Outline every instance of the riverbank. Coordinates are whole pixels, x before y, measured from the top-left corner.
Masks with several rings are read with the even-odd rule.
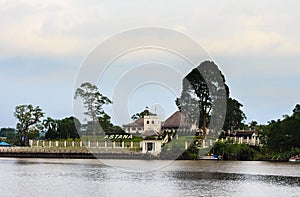
[[[149,154],[145,154],[138,152],[130,152],[119,149],[114,150],[114,151],[103,149],[91,150],[90,152],[87,148],[81,147],[83,148],[73,148],[69,147],[61,148],[52,148],[46,147],[42,148],[22,147],[6,147],[0,149],[0,157],[23,158],[53,158],[76,159],[132,159],[136,160],[153,159],[158,159],[154,156]]]
[[[73,159],[127,159],[140,160],[151,159],[155,159],[157,158],[150,155],[139,153],[127,153],[129,154],[122,153],[84,153],[64,152],[57,153],[43,152],[0,152],[0,157],[22,158],[52,158]]]

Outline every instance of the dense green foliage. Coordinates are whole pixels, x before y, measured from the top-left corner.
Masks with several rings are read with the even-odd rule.
[[[253,147],[243,144],[235,144],[231,141],[220,142],[216,142],[211,152],[218,155],[222,155],[224,159],[235,160],[264,160],[283,161],[287,161],[291,157],[300,153],[300,106],[298,103],[295,107],[291,116],[285,115],[282,120],[276,120],[269,121],[268,125],[257,125],[257,121],[252,121],[248,127],[249,128],[258,130],[261,146],[259,147]]]
[[[98,117],[98,123],[96,124],[99,128],[97,129],[101,131],[101,134],[105,134],[120,133],[124,133],[123,129],[120,127],[112,124],[111,122],[111,118],[108,114],[104,113],[101,117]],[[82,125],[84,128],[81,132],[82,135],[90,135],[94,134],[94,127],[95,123],[92,121],[90,121],[83,125]]]
[[[44,115],[44,113],[40,107],[38,106],[34,107],[31,105],[18,105],[20,106],[16,106],[15,110],[14,115],[18,120],[19,121],[16,126],[16,128],[18,132],[18,137],[20,140],[20,145],[23,146],[27,144],[29,139],[34,139],[39,137],[40,132],[42,129],[41,119]]]
[[[6,138],[2,140],[5,141],[11,144],[12,145],[16,145],[20,142],[19,141],[17,137],[17,131],[13,128],[1,128],[0,131],[0,137],[2,138]]]
[[[45,131],[45,139],[59,139],[60,135],[58,132],[58,120],[53,119],[50,117],[46,117],[48,118],[44,120],[43,123]]]
[[[198,67],[194,69],[183,79],[182,86],[182,90],[181,97],[176,99],[176,104],[181,112],[183,112],[191,123],[197,123],[198,127],[203,129],[204,132],[207,127],[210,117],[212,113],[218,113],[217,106],[213,105],[219,100],[226,99],[229,94],[229,90],[227,85],[225,83],[225,79],[221,72],[215,63],[210,61],[206,61],[201,63]]]
[[[300,148],[300,106],[298,103],[295,107],[291,116],[285,115],[283,119],[275,121],[275,120],[270,121],[268,125],[262,126],[259,131],[260,132],[260,136],[261,142],[264,146],[264,151],[267,153],[276,154],[294,150]]]
[[[228,97],[230,98],[227,98],[227,103],[226,116],[223,127],[223,130],[229,130],[243,128],[244,125],[243,122],[246,118],[244,112],[240,109],[244,106],[236,100],[232,98]]]
[[[148,107],[145,107],[147,108],[143,111],[139,113],[137,113],[131,116],[132,121],[133,120],[136,120],[140,118],[143,118],[145,116],[152,115],[154,114],[150,112]]]
[[[198,128],[202,128],[204,131],[210,122],[210,118],[213,114],[219,119],[224,121],[224,125],[223,129],[227,130],[240,127],[242,124],[242,122],[246,117],[241,108],[243,105],[236,100],[229,97],[229,88],[226,84],[225,77],[214,62],[205,61],[196,68],[191,71],[183,80],[182,85],[182,92],[180,98],[177,98],[175,102],[181,112],[185,114],[189,122],[198,124]],[[219,108],[221,104],[222,105],[227,105],[226,114],[222,114],[226,112]],[[224,99],[226,103],[221,103]]]
[[[261,153],[258,147],[253,147],[246,144],[237,144],[235,143],[231,140],[226,140],[228,141],[221,142],[219,141],[215,143],[213,148],[211,149],[211,153],[216,155],[220,155],[225,160],[259,160],[263,159],[263,155]]]

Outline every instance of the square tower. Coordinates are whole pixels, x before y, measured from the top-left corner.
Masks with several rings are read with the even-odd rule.
[[[159,116],[155,114],[153,115],[144,116],[144,132],[147,131],[154,130],[152,131],[160,132],[161,128],[161,121]]]

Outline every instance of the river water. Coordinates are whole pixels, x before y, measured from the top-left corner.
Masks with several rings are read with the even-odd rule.
[[[0,196],[115,196],[206,196],[300,196],[300,164],[282,163],[260,162],[220,161],[175,161],[105,160],[106,161],[92,160],[58,159],[26,159],[0,158]]]

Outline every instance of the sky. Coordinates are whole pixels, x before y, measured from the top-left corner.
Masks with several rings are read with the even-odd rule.
[[[299,2],[295,0],[278,0],[274,1],[248,0],[239,2],[231,0],[219,1],[215,0],[199,1],[143,1],[139,0],[127,1],[98,1],[94,0],[86,1],[73,0],[49,1],[18,1],[12,0],[6,1],[0,0],[0,90],[1,94],[0,111],[0,127],[15,127],[17,121],[13,115],[16,105],[27,104],[39,105],[48,116],[58,119],[74,115],[73,97],[74,93],[74,86],[82,65],[91,52],[104,41],[121,32],[142,27],[160,27],[180,32],[191,38],[199,44],[216,63],[224,75],[230,90],[230,95],[244,105],[243,110],[247,117],[246,123],[254,120],[263,124],[273,119],[281,118],[285,114],[290,114],[295,105],[300,102],[300,93],[298,85],[300,84],[300,49]],[[173,89],[155,84],[148,88],[145,84],[131,92],[126,111],[128,115],[142,111],[147,105],[157,110],[161,113],[163,119],[176,110],[174,100],[177,94]],[[108,75],[98,81],[99,90],[111,98],[117,97],[104,88],[107,83],[115,77]],[[132,53],[114,63],[115,68],[122,67],[124,62],[131,63],[125,59],[139,57],[139,54]],[[118,110],[114,112],[113,107],[107,109],[114,121],[121,125],[127,120],[118,120]],[[154,52],[144,51],[144,55],[151,54],[156,57],[164,56]],[[158,69],[168,76],[168,72],[162,64]],[[143,93],[149,89],[157,95]],[[174,71],[174,78],[169,75],[170,79],[177,79]],[[136,99],[144,96],[148,99]],[[180,59],[177,63],[180,69]]]

